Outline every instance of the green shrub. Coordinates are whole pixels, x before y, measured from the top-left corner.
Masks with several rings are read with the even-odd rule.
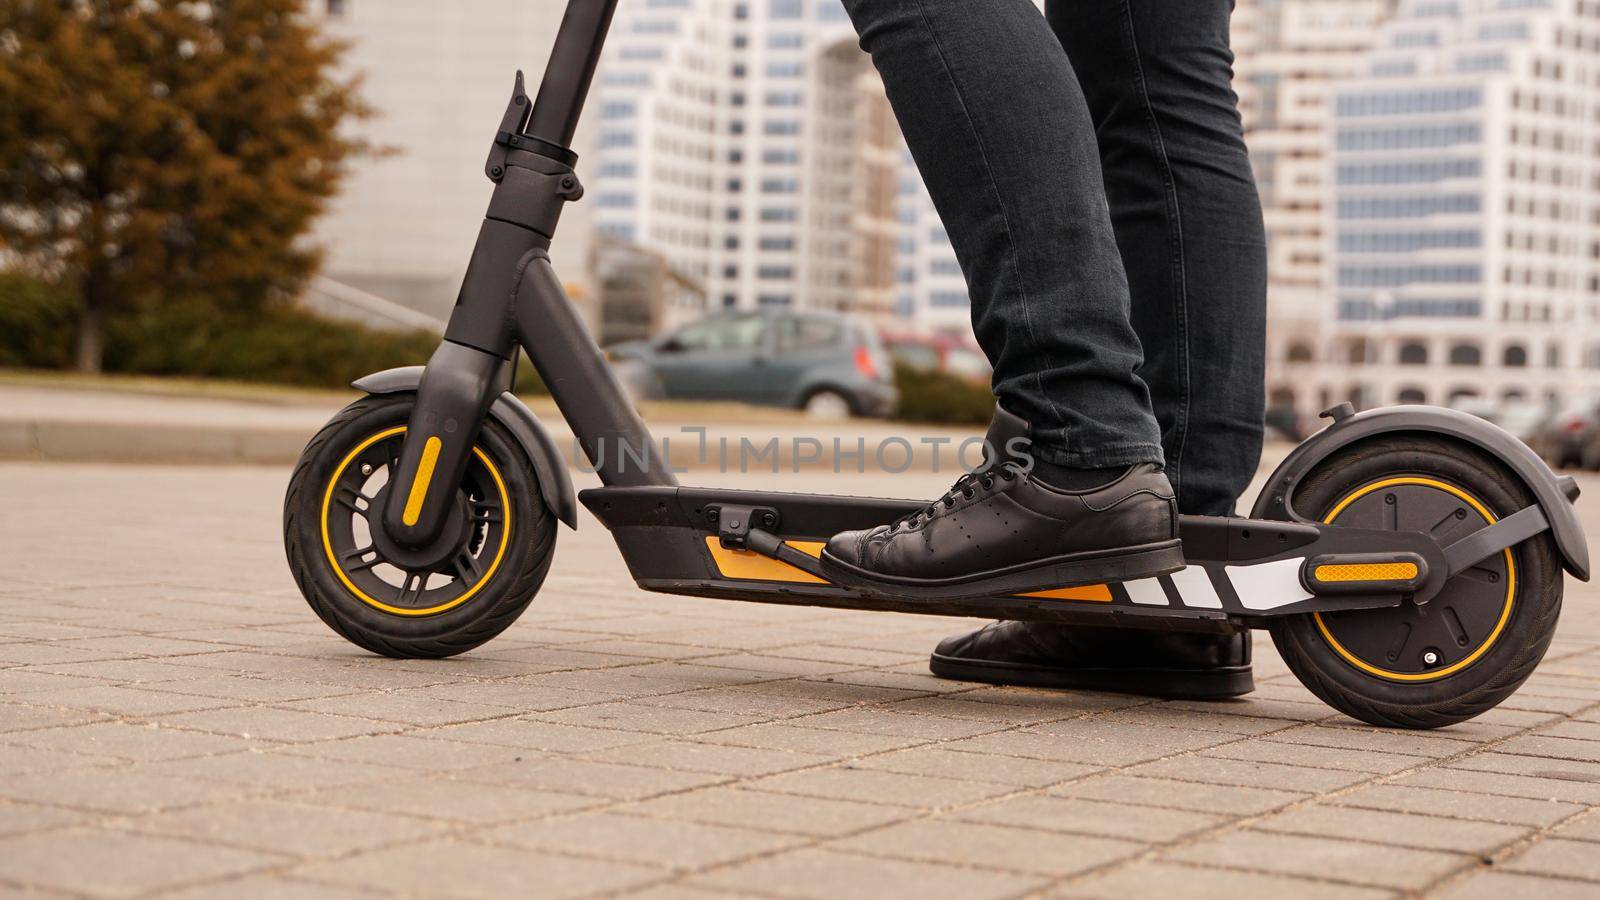
[[[18,274],[0,273],[0,367],[59,368],[70,365],[73,359],[79,304],[39,280]]]
[[[385,332],[322,317],[294,308],[279,308],[256,314],[222,312],[201,298],[139,303],[105,322],[105,372],[200,377],[318,387],[342,387],[365,374],[392,367],[425,363],[440,339],[428,332]],[[24,276],[0,273],[0,366],[65,369],[72,361],[80,306],[70,294]],[[541,388],[529,365],[519,367],[518,387],[535,392]]]
[[[987,425],[992,418],[995,401],[989,387],[948,373],[918,369],[897,363],[895,373],[900,396],[897,418],[905,421],[959,425]]]
[[[107,371],[155,375],[178,375],[337,388],[373,371],[395,366],[425,363],[439,339],[425,332],[382,332],[292,309],[275,309],[251,316],[223,314],[201,300],[172,300],[141,305],[107,323],[106,364]]]

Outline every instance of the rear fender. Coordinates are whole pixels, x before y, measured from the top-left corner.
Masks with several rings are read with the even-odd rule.
[[[521,400],[508,391],[495,398],[489,410],[489,416],[511,432],[531,461],[546,505],[557,518],[571,528],[576,528],[576,503],[574,487],[559,448],[547,429]],[[381,395],[417,391],[425,367],[412,366],[389,369],[366,376],[354,382],[352,387],[370,394]]]
[[[1587,541],[1573,506],[1579,490],[1571,477],[1559,477],[1526,445],[1494,424],[1464,412],[1437,407],[1415,405],[1380,408],[1350,415],[1347,406],[1332,413],[1335,422],[1297,446],[1272,474],[1257,499],[1251,517],[1312,522],[1293,509],[1292,501],[1301,481],[1316,465],[1336,452],[1365,438],[1410,432],[1445,436],[1482,449],[1496,457],[1527,487],[1546,516],[1565,568],[1576,578],[1588,582],[1590,575]]]

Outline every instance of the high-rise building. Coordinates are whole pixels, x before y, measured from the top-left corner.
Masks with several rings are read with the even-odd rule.
[[[713,307],[798,306],[860,311],[882,319],[892,314],[898,135],[882,89],[837,0],[625,0],[618,11],[596,87],[600,125],[596,166],[590,168],[598,231],[660,252],[678,271],[702,283]]]
[[[482,170],[519,68],[526,72],[531,92],[540,79],[565,4],[559,0],[482,0],[458,4],[416,0],[309,0],[305,10],[331,36],[349,43],[344,69],[363,78],[361,93],[376,114],[352,125],[352,131],[388,153],[354,161],[350,175],[312,236],[326,251],[323,274],[335,281],[416,309],[438,320],[449,316],[493,187]],[[551,252],[557,270],[580,308],[593,304],[590,203],[568,205]],[[573,147],[587,163],[595,117],[590,109]]]
[[[968,287],[946,231],[909,152],[904,152],[900,182],[900,237],[897,264],[897,289],[896,308],[908,329],[916,333],[952,337],[968,342],[972,341],[971,307]]]
[[[1559,403],[1600,387],[1600,345],[1593,336],[1600,317],[1600,85],[1600,4],[1591,0],[1403,0],[1358,77],[1341,82],[1331,95],[1331,202],[1326,210],[1329,295],[1327,328],[1287,349],[1307,375],[1279,389],[1312,391],[1318,402],[1351,400],[1361,407],[1394,403]]]
[[[1381,25],[1393,12],[1394,0],[1238,0],[1232,20],[1232,45],[1236,57],[1234,82],[1251,159],[1261,197],[1268,241],[1268,401],[1276,405],[1294,405],[1307,415],[1328,406],[1321,397],[1298,387],[1305,373],[1304,349],[1319,342],[1330,314],[1326,214],[1333,192],[1328,168],[1332,136],[1331,95],[1341,80],[1358,75],[1382,35]]]

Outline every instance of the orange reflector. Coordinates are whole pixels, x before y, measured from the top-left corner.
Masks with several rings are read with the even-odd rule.
[[[1315,568],[1313,575],[1317,581],[1326,583],[1372,581],[1376,582],[1393,581],[1407,581],[1417,577],[1419,567],[1413,562],[1395,562],[1393,563],[1341,564],[1320,565]]]
[[[402,519],[405,525],[412,526],[417,523],[425,498],[427,489],[435,470],[442,446],[441,438],[431,435],[426,440],[419,464],[418,471],[412,484],[403,513]]]
[[[1055,599],[1074,600],[1096,602],[1112,602],[1113,598],[1108,586],[1104,584],[1096,584],[1082,586],[1056,589],[1036,592],[1025,593],[1017,596]]]
[[[708,535],[704,540],[721,577],[728,579],[801,583],[828,584],[826,580],[783,562],[752,551],[730,549],[722,547],[718,536]],[[825,542],[784,541],[791,547],[813,557],[819,557]]]

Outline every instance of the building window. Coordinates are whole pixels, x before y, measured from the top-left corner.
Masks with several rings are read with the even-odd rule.
[[[1342,287],[1399,287],[1414,283],[1476,283],[1482,280],[1481,267],[1475,264],[1420,264],[1414,265],[1379,266],[1340,266],[1337,272],[1337,284]]]
[[[1341,117],[1397,115],[1411,115],[1421,113],[1453,112],[1478,107],[1482,101],[1482,92],[1478,87],[1472,86],[1354,92],[1339,95],[1336,100],[1336,114]]]
[[[1296,342],[1289,346],[1286,357],[1288,362],[1295,363],[1308,363],[1312,361],[1314,356],[1312,348],[1309,344],[1301,342]]]
[[[1396,402],[1402,404],[1423,404],[1427,403],[1427,396],[1426,391],[1421,388],[1415,387],[1409,387],[1400,390],[1397,394]]]
[[[1509,367],[1522,368],[1528,365],[1528,354],[1526,348],[1519,344],[1512,344],[1505,347],[1503,351],[1502,362],[1504,366]]]
[[[1480,366],[1482,362],[1482,354],[1479,346],[1471,343],[1457,343],[1450,348],[1448,359],[1451,366]]]
[[[819,0],[817,8],[817,17],[819,21],[849,22],[848,13],[838,0]]]
[[[1475,123],[1445,123],[1439,124],[1349,128],[1339,129],[1336,139],[1338,150],[1365,151],[1447,147],[1459,144],[1475,144],[1481,142],[1481,127]]]
[[[1476,213],[1481,209],[1481,197],[1476,194],[1427,194],[1423,195],[1378,196],[1339,199],[1337,206],[1337,216],[1342,219],[1394,218],[1414,218],[1445,214]]]
[[[1381,163],[1347,164],[1338,166],[1336,174],[1337,183],[1343,185],[1372,185],[1414,183],[1428,183],[1455,178],[1473,178],[1480,174],[1479,160],[1474,159],[1454,159]]]
[[[329,17],[342,17],[348,14],[348,0],[327,0],[326,5],[326,12]]]
[[[1398,361],[1401,365],[1426,365],[1428,361],[1428,350],[1426,345],[1421,343],[1406,343],[1399,348]]]

